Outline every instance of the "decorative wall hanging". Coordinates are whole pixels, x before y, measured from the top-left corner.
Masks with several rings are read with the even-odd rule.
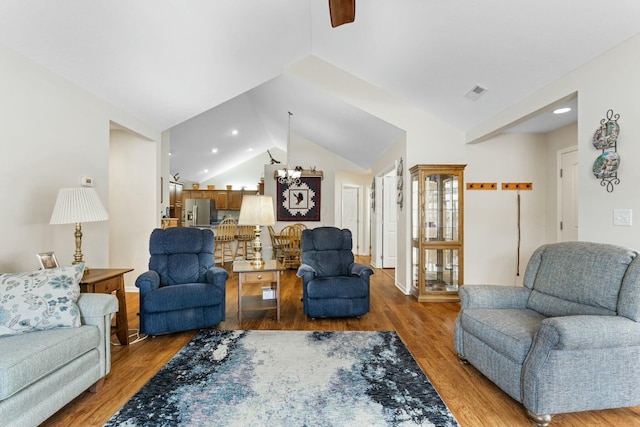
[[[277,218],[278,221],[320,221],[321,195],[321,184],[322,176],[303,176],[300,179],[300,184],[295,184],[288,186],[278,181],[277,186],[278,197]]]
[[[374,213],[375,211],[375,189],[376,191],[375,182],[375,177],[373,177],[371,187],[371,208]]]
[[[397,168],[397,204],[399,205],[400,209],[401,211],[403,207],[403,161],[401,157],[400,159]]]
[[[620,157],[617,151],[617,139],[620,132],[620,128],[617,122],[620,116],[619,114],[614,114],[612,109],[607,111],[607,116],[600,121],[600,127],[595,131],[592,142],[595,148],[602,150],[602,154],[598,156],[594,162],[592,170],[595,177],[601,180],[600,186],[605,186],[608,192],[612,192],[615,185],[619,184],[620,180],[617,176],[617,172],[620,162]]]

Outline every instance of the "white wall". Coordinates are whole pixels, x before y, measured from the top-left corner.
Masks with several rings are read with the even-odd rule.
[[[225,189],[227,185],[231,185],[234,190],[240,190],[244,187],[248,190],[257,190],[260,179],[264,177],[264,165],[270,163],[269,155],[266,151],[247,159],[246,161],[231,169],[203,182],[199,188],[206,188],[207,185],[215,185],[216,189]],[[283,164],[286,162],[286,152],[274,147],[270,149],[272,155]]]
[[[637,219],[640,214],[640,200],[638,189],[640,178],[640,168],[636,164],[640,158],[640,144],[635,143],[640,139],[640,123],[636,118],[640,116],[640,103],[636,102],[640,95],[640,54],[640,35],[637,35],[532,95],[523,101],[468,132],[467,141],[480,140],[521,117],[573,93],[578,92],[579,198],[579,240],[605,242],[640,249],[640,228],[637,220],[632,227],[613,226],[613,210],[619,208],[633,209]],[[618,140],[618,150],[621,160],[618,176],[622,182],[609,194],[592,173],[593,162],[601,152],[592,146],[592,136],[610,108],[620,115],[619,123],[621,130]]]
[[[320,221],[298,221],[312,228],[323,226],[334,226],[340,223],[340,218],[337,213],[341,211],[341,189],[343,184],[365,185],[371,180],[369,172],[343,158],[292,132],[290,142],[291,155],[290,159],[291,165],[298,165],[306,169],[313,167],[323,172],[323,179],[321,183],[321,200]],[[272,195],[275,205],[278,201],[276,192],[277,188],[274,173],[283,164],[264,164],[265,195]],[[265,257],[271,256],[271,244],[266,233],[262,233]],[[277,232],[293,222],[288,221],[276,221],[274,228]]]
[[[377,176],[384,173],[401,156],[404,160],[405,169],[404,178],[406,183],[410,166],[419,163],[461,163],[464,159],[464,132],[437,118],[324,61],[316,57],[308,57],[286,68],[286,72],[294,75],[299,78],[328,92],[342,100],[406,131],[406,145],[399,143],[386,152],[372,168],[373,175]],[[406,292],[410,287],[411,282],[410,271],[410,251],[408,209],[404,208],[398,215],[398,237],[397,244],[398,250],[396,264],[397,286]],[[409,195],[405,185],[405,201]]]
[[[374,175],[380,175],[401,154],[405,159],[405,171],[417,163],[468,163],[465,181],[496,182],[534,182],[534,191],[521,193],[523,208],[522,248],[520,258],[520,275],[524,273],[531,251],[539,244],[552,240],[556,219],[556,203],[555,176],[548,178],[547,174],[556,168],[555,154],[558,146],[578,144],[580,168],[579,198],[580,202],[580,239],[612,243],[640,249],[640,231],[639,226],[623,227],[612,225],[613,208],[630,208],[639,215],[640,201],[636,184],[640,181],[640,168],[634,167],[636,159],[640,158],[640,145],[632,142],[640,139],[640,123],[632,118],[640,116],[640,105],[636,101],[640,92],[640,80],[636,77],[640,71],[640,36],[636,36],[593,61],[532,95],[524,101],[470,130],[466,134],[363,81],[317,58],[307,58],[289,67],[286,71],[333,94],[339,98],[407,131],[406,151],[393,149],[384,154],[372,169]],[[515,208],[515,193],[498,191],[491,195],[467,192],[465,199],[465,283],[495,282],[505,284],[520,283],[521,277],[515,276],[515,254],[516,242],[507,229],[513,226]],[[579,118],[576,139],[571,128],[545,136],[522,136],[510,138],[520,141],[515,145],[507,145],[506,137],[497,135],[511,124],[561,99],[574,96],[578,92]],[[618,150],[622,158],[619,174],[622,181],[608,194],[591,172],[593,162],[600,152],[592,147],[592,135],[609,108],[621,114]],[[398,258],[397,286],[401,289],[410,288],[409,220],[405,211],[399,215]],[[488,240],[488,236],[501,236],[497,241]],[[486,198],[491,198],[493,203],[486,203]],[[483,142],[476,145],[464,143]]]
[[[545,206],[547,181],[546,154],[546,139],[544,135],[522,134],[504,134],[481,144],[469,145],[466,152],[465,182],[496,182],[499,190],[464,190],[465,216],[465,284],[489,284],[520,285],[531,253],[539,246],[545,243]],[[502,182],[531,182],[534,190],[501,190]],[[520,196],[520,262],[518,263],[518,192]]]
[[[137,276],[148,269],[149,255],[149,238],[152,230],[158,226],[156,209],[157,203],[156,192],[145,189],[158,188],[160,183],[156,183],[157,172],[155,155],[156,149],[155,143],[132,133],[121,130],[112,130],[110,142],[109,181],[110,187],[109,194],[110,266],[116,268],[133,268],[134,271],[125,275],[125,284],[130,291],[136,291],[134,283]]]
[[[160,133],[85,91],[17,54],[4,46],[0,46],[0,114],[3,119],[0,166],[5,178],[0,182],[0,194],[4,202],[0,220],[0,234],[3,243],[0,247],[0,271],[7,272],[37,269],[36,253],[54,250],[60,264],[70,265],[75,248],[74,225],[48,225],[59,188],[80,186],[81,176],[93,177],[99,197],[108,211],[109,153],[110,120],[155,141],[159,141]],[[109,267],[109,223],[105,221],[83,224],[83,251],[86,263],[94,267]]]
[[[547,147],[546,158],[546,174],[547,178],[546,195],[546,241],[551,242],[557,241],[560,221],[558,207],[558,187],[559,183],[558,164],[558,152],[574,146],[578,146],[578,129],[577,122],[573,124],[545,134]]]

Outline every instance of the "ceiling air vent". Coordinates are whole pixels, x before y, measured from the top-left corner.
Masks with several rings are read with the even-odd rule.
[[[482,86],[478,85],[475,85],[465,96],[465,98],[475,101],[479,99],[480,97],[486,93],[488,89]]]

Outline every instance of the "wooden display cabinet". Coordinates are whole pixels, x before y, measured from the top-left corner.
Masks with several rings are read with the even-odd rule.
[[[411,222],[412,294],[421,302],[437,302],[458,301],[458,288],[463,285],[463,271],[464,247],[463,243],[464,181],[464,165],[441,164],[443,165],[416,165],[411,168]]]

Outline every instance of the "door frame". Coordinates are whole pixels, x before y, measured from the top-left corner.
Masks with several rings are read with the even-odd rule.
[[[575,150],[579,155],[579,147],[577,144],[572,146],[560,149],[557,152],[557,156],[556,175],[557,179],[556,192],[556,220],[554,225],[556,232],[556,241],[560,242],[562,238],[562,232],[560,229],[560,223],[562,219],[563,194],[562,187],[562,179],[560,179],[560,172],[562,168],[562,156]]]

